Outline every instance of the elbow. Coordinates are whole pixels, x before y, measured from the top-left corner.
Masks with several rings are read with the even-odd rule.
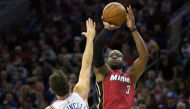
[[[143,61],[147,63],[149,59],[149,56],[148,52],[146,53],[142,56],[139,57],[143,60],[145,60]]]
[[[149,53],[147,47],[145,50],[145,56],[148,58],[149,57]]]
[[[146,49],[144,53],[143,57],[148,60],[149,56],[148,50]]]
[[[148,54],[145,58],[146,63],[148,63],[149,58]]]
[[[145,58],[147,58],[148,60],[149,56],[148,50],[145,54]]]
[[[147,63],[149,58],[149,53],[147,52],[144,57],[144,59]]]

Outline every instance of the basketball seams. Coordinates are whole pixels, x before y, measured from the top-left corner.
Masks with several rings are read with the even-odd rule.
[[[110,5],[105,7],[103,11],[103,16],[105,16],[107,10],[108,11],[110,10],[108,9],[115,5],[111,4]]]
[[[118,7],[120,7],[120,5],[119,5],[117,6],[116,6],[112,8],[108,11],[106,16],[108,16],[112,11],[114,9]],[[114,5],[113,4],[113,6],[114,6]],[[107,18],[106,17],[106,19],[107,19]]]
[[[108,19],[118,16],[122,14],[125,14],[125,11],[124,11],[120,13],[115,15],[108,18],[103,18],[107,20]]]
[[[113,9],[121,7],[124,8],[124,7],[119,5],[117,6],[116,6],[109,10],[110,11],[106,13],[108,14],[105,16],[107,16],[111,13]],[[122,13],[126,13],[125,9],[124,11],[120,13],[110,17],[106,18],[103,19],[107,19],[120,15]]]

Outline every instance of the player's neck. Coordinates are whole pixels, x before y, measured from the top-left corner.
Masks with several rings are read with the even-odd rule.
[[[122,69],[120,69],[111,69],[114,71],[118,71]]]
[[[69,97],[70,93],[66,94],[68,95],[62,96],[56,96],[57,100],[64,100]]]

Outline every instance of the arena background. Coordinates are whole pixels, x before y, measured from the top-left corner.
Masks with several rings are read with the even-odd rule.
[[[85,39],[79,35],[85,30],[85,20],[89,17],[96,21],[97,25],[97,35],[103,27],[101,20],[101,16],[102,10],[107,3],[114,1],[115,0],[0,0],[0,109],[43,109],[53,101],[54,97],[50,92],[48,88],[48,77],[53,69],[60,69],[67,73],[70,82],[74,85],[76,83],[81,64],[81,59],[85,43]],[[190,0],[116,0],[125,6],[132,5],[136,20],[136,25],[139,31],[146,43],[150,56],[148,65],[143,75],[136,85],[136,95],[134,109],[190,109]],[[137,57],[137,53],[134,42],[129,30],[124,25],[118,30],[114,31],[110,36],[107,42],[108,49],[105,50],[105,57],[111,49],[117,49],[122,51],[124,55],[125,65],[122,70],[126,70],[130,66]],[[92,77],[91,90],[89,96],[89,101],[90,109],[95,109],[95,78],[93,74]],[[181,106],[186,106],[186,108],[175,108],[180,105]]]

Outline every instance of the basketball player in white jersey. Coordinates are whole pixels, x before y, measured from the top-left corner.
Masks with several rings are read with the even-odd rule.
[[[82,62],[82,66],[80,72],[79,79],[78,83],[74,86],[73,91],[71,90],[71,86],[66,75],[62,72],[58,70],[54,71],[52,75],[49,77],[49,81],[50,89],[56,96],[57,100],[52,104],[49,106],[45,108],[48,109],[88,109],[88,102],[87,102],[89,90],[90,90],[90,78],[92,61],[93,53],[93,42],[95,35],[95,22],[94,22],[89,18],[86,22],[87,32],[83,32],[82,34],[86,37],[86,45],[85,50],[83,56]]]

